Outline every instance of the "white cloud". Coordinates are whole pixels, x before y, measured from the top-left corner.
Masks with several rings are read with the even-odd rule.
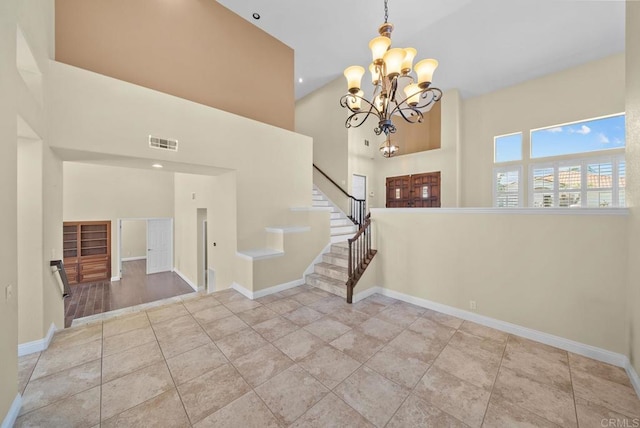
[[[563,132],[563,127],[553,127],[555,128],[551,128],[547,129],[547,132],[555,133],[559,133]]]
[[[583,125],[579,128],[581,129],[576,130],[572,128],[568,131],[571,133],[577,133],[582,135],[586,135],[590,133],[592,129],[585,125]]]
[[[599,142],[603,144],[609,144],[610,142],[609,138],[603,133],[599,133],[598,136]]]

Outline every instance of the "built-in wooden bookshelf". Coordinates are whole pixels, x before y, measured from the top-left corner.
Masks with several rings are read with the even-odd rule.
[[[86,222],[64,222],[63,227],[63,246],[65,270],[70,284],[107,280],[111,277],[110,253],[111,221],[88,221]]]

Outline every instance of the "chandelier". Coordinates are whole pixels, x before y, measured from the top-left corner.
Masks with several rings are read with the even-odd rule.
[[[372,101],[365,98],[361,86],[361,81],[366,69],[360,66],[349,66],[344,72],[348,85],[348,93],[341,97],[340,105],[351,112],[345,123],[346,128],[359,127],[372,115],[377,117],[378,125],[374,130],[376,135],[385,134],[387,140],[379,147],[383,156],[391,157],[399,150],[398,146],[390,140],[390,135],[397,131],[391,117],[400,117],[410,123],[423,123],[423,111],[442,98],[442,90],[431,86],[433,74],[438,65],[436,59],[426,59],[412,65],[417,52],[415,48],[391,48],[391,33],[394,27],[388,20],[388,0],[384,0],[385,20],[378,30],[380,35],[369,42],[373,61],[369,66],[372,83],[374,87]],[[414,70],[416,77],[412,75]]]

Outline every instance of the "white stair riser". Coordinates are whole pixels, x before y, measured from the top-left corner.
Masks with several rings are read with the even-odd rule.
[[[332,245],[330,248],[330,252],[333,253],[342,255],[347,256],[349,255],[349,251],[348,247],[345,247],[337,245]]]
[[[357,228],[354,224],[349,226],[345,226],[333,227],[331,229],[332,234],[346,234],[353,233],[357,232]]]
[[[337,280],[343,281],[347,281],[348,277],[347,273],[335,270],[318,265],[315,265],[314,272]]]
[[[325,198],[321,195],[314,194],[313,196],[312,194],[312,200],[316,201],[317,200],[325,200]]]
[[[332,235],[331,238],[331,243],[338,243],[345,242],[349,239],[353,237],[356,234],[346,234],[344,235]]]
[[[330,225],[331,223],[331,227],[348,226],[354,225],[352,221],[346,218],[339,218],[337,219],[332,219]]]
[[[339,212],[334,211],[332,212],[331,213],[331,219],[344,219],[345,217]]]
[[[346,298],[346,287],[338,287],[330,283],[326,283],[323,281],[316,278],[307,278],[307,284],[317,288],[344,298]]]
[[[313,201],[312,205],[315,207],[322,206],[326,206],[324,207],[330,206],[329,201],[323,200],[313,200]]]
[[[323,255],[323,262],[346,268],[348,267],[348,259],[341,258],[336,256],[331,253],[326,253],[324,254]]]

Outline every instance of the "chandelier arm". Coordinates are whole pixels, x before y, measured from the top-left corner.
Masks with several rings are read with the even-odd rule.
[[[423,123],[424,116],[422,112],[416,108],[407,105],[406,107],[398,108],[394,109],[394,113],[398,113],[406,122],[413,123]],[[411,113],[407,115],[404,111],[410,111]]]
[[[420,112],[422,114],[419,109],[425,108],[439,101],[442,97],[442,92],[439,88],[432,87],[425,89],[420,92],[420,99],[422,100],[415,106],[411,106],[405,102],[416,94],[413,94],[409,97],[404,98],[401,102],[396,103],[396,107],[391,111],[390,116],[401,110],[405,110],[409,109]],[[421,101],[426,100],[426,102]]]
[[[369,110],[366,113],[371,114],[375,109],[375,114],[380,117],[381,113],[373,103],[365,98],[356,94],[349,93],[342,96],[340,100],[340,106],[348,109],[353,113],[365,113],[362,109],[354,109],[349,105],[350,101],[354,102],[358,99],[365,102],[369,106]]]

